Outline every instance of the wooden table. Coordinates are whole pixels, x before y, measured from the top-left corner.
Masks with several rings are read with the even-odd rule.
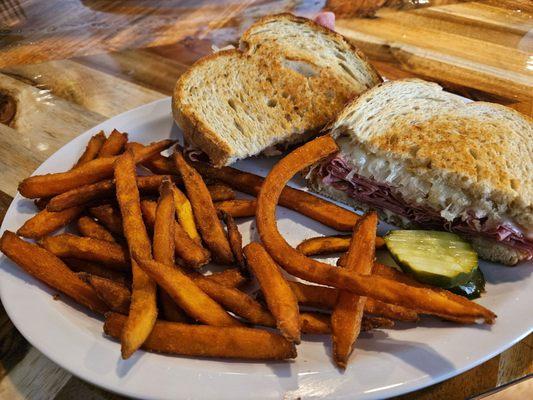
[[[105,119],[132,108],[169,95],[178,76],[195,60],[212,51],[212,45],[222,46],[234,42],[242,30],[258,17],[273,12],[291,11],[311,17],[325,7],[337,12],[337,29],[364,50],[381,73],[388,78],[418,76],[439,82],[449,90],[474,99],[500,102],[531,116],[533,111],[533,3],[528,0],[461,2],[421,0],[417,2],[380,0],[346,1],[198,0],[134,1],[62,0],[8,0],[0,2],[0,171],[0,220],[16,192],[17,183],[56,150],[82,132]],[[57,399],[85,398],[96,399],[120,398],[80,380],[50,361],[28,343],[14,327],[2,308],[0,312],[0,398]],[[533,372],[533,339],[531,335],[510,349],[479,366],[445,382],[402,397],[412,399],[460,399],[472,396]],[[386,3],[392,6],[378,9],[372,18],[360,18],[356,16],[373,14],[371,5],[382,5]]]

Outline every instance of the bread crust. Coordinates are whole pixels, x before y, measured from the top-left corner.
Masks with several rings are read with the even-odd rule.
[[[200,149],[207,154],[212,164],[216,166],[221,166],[229,164],[235,161],[239,158],[232,147],[216,132],[205,124],[195,111],[195,107],[186,101],[187,91],[186,85],[192,78],[197,70],[202,67],[206,67],[224,57],[233,57],[237,60],[245,60],[251,56],[245,51],[237,49],[230,49],[211,54],[199,60],[178,79],[173,93],[172,108],[175,121],[182,128],[186,142]],[[381,78],[373,66],[369,64],[366,58],[359,50],[340,35],[307,19],[285,13],[261,18],[246,31],[242,35],[241,44],[245,46],[250,42],[250,32],[272,21],[286,20],[311,27],[315,31],[328,36],[338,42],[342,42],[356,58],[361,59],[366,68],[365,72],[370,80],[375,83],[381,82]],[[276,143],[294,143],[300,141],[295,136],[306,136],[305,133],[314,132],[319,132],[329,120],[323,121],[317,119],[303,131],[287,129],[287,133],[281,138],[276,138]],[[263,57],[272,65],[266,65],[265,68],[279,68],[277,58],[266,52],[257,57]],[[306,120],[312,120],[311,108],[304,111],[308,114]],[[317,106],[317,109],[327,110],[327,106]],[[322,86],[321,91],[332,90]],[[341,108],[344,104],[340,104],[334,107]],[[347,90],[338,87],[336,91]],[[285,111],[290,114],[292,110]],[[243,138],[244,141],[250,138]]]
[[[354,144],[377,157],[405,165],[405,170],[428,182],[442,182],[451,188],[463,191],[467,198],[492,204],[492,209],[526,229],[533,227],[533,119],[507,107],[494,103],[454,101],[457,96],[444,92],[438,84],[415,79],[384,82],[367,91],[349,104],[329,127],[334,137],[346,134]],[[411,87],[402,93],[421,91],[422,106],[429,102],[423,97],[441,97],[447,104],[441,108],[435,105],[428,115],[410,106],[409,102],[396,93],[388,104],[382,104],[383,100],[402,85]],[[441,209],[435,203],[432,208]]]

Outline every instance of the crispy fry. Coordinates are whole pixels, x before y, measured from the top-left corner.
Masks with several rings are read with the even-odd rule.
[[[113,311],[127,315],[129,311],[131,296],[130,290],[124,285],[102,277],[85,273],[80,273],[83,280],[93,287],[97,294],[108,306]]]
[[[131,262],[132,272],[132,294],[129,312],[121,338],[121,352],[123,360],[129,358],[144,342],[152,330],[157,317],[157,307],[156,300],[157,288],[155,283],[138,265],[136,261],[132,258]]]
[[[190,318],[186,314],[172,299],[163,289],[159,288],[158,293],[160,309],[160,318],[170,322],[191,322]]]
[[[40,198],[34,200],[34,205],[40,210],[42,210],[46,208],[48,203],[50,200],[50,198]]]
[[[206,277],[202,276],[197,276],[192,279],[198,286],[202,290],[210,297],[229,311],[247,320],[253,324],[271,326],[275,326],[275,320],[271,314],[266,310],[254,299],[245,293],[237,289],[221,285]]]
[[[220,201],[215,203],[215,208],[220,212],[224,212],[234,218],[243,217],[254,217],[256,209],[256,200],[235,199],[235,200]]]
[[[128,134],[119,132],[118,130],[114,129],[104,143],[100,149],[98,153],[98,158],[102,158],[114,156],[118,154],[122,151],[128,140]]]
[[[366,297],[357,295],[345,290],[341,290],[338,295],[338,298],[331,317],[332,331],[333,357],[337,365],[341,368],[346,368],[347,363],[355,342],[361,330],[361,323],[366,301]],[[375,246],[377,222],[377,217],[376,213],[369,213],[357,222],[354,228],[353,235],[345,261],[341,266],[346,270],[355,273],[365,275],[370,275],[372,270],[375,256]]]
[[[153,255],[155,260],[166,265],[173,266],[175,261],[175,212],[171,181],[167,179],[162,182],[160,189],[160,196],[156,208],[156,212],[153,233]]]
[[[312,285],[300,282],[292,281],[288,281],[289,285],[295,294],[295,295],[300,305],[327,310],[332,310],[336,304],[338,296],[338,290],[334,288],[324,286]]]
[[[338,294],[338,290],[333,288],[323,286],[311,285],[299,282],[287,281],[296,296],[300,305],[327,310],[332,310],[337,302]],[[370,314],[396,320],[414,322],[418,320],[418,315],[416,311],[392,304],[387,304],[371,298],[367,298],[365,305],[364,312]]]
[[[129,358],[143,343],[151,332],[157,318],[156,291],[156,284],[137,263],[136,257],[147,260],[152,258],[150,241],[141,215],[139,192],[137,186],[135,171],[135,161],[133,155],[128,151],[118,157],[114,165],[114,173],[117,199],[122,217],[124,234],[128,244],[132,269],[132,296],[129,314],[121,338],[121,352],[124,359]]]
[[[249,267],[257,279],[263,293],[269,309],[276,319],[276,324],[285,338],[296,343],[300,343],[300,323],[298,305],[296,297],[282,274],[280,269],[262,246],[256,242],[252,242],[245,247],[244,250]]]
[[[215,261],[222,264],[233,264],[234,258],[229,243],[220,221],[208,190],[202,178],[185,160],[181,152],[175,151],[173,158],[176,166],[183,180],[194,214],[195,220],[204,242],[212,254]]]
[[[414,310],[392,304],[388,304],[378,300],[371,298],[367,298],[364,309],[365,313],[366,313],[382,317],[393,320],[411,322],[415,322],[419,320],[418,313]]]
[[[93,288],[84,282],[73,272],[58,258],[54,255],[46,250],[34,244],[26,242],[18,237],[13,233],[9,231],[5,231],[0,240],[0,250],[26,272],[35,278],[45,283],[54,289],[64,293],[78,303],[83,305],[96,312],[103,314],[109,309],[103,301],[99,299]]]
[[[220,272],[216,272],[210,275],[207,275],[206,278],[210,279],[222,285],[229,287],[237,287],[241,285],[246,282],[246,278],[240,273],[238,269],[232,268]]]
[[[72,207],[59,212],[51,212],[46,209],[40,211],[35,215],[29,219],[17,230],[17,234],[23,237],[30,238],[40,238],[68,225],[72,221],[80,215],[83,210],[83,207]]]
[[[372,297],[387,303],[395,304],[415,309],[420,312],[424,312],[442,316],[449,316],[473,323],[478,319],[482,319],[488,323],[492,323],[495,317],[494,313],[472,302],[465,304],[452,300],[441,294],[426,288],[413,287],[392,280],[377,276],[354,275],[342,268],[336,268],[324,263],[308,258],[290,246],[284,239],[279,232],[276,225],[275,214],[276,203],[287,181],[298,171],[337,151],[338,147],[333,139],[328,136],[322,136],[300,147],[281,160],[271,171],[263,183],[258,199],[258,203],[256,220],[261,240],[272,257],[291,274],[306,280],[347,290],[362,296]]]
[[[171,180],[166,178],[161,184],[160,191],[160,196],[156,208],[153,238],[153,254],[155,260],[169,266],[173,266],[175,261],[175,225],[177,225],[175,221],[175,211]],[[159,299],[163,309],[163,316],[167,321],[180,322],[184,322],[188,321],[187,315],[180,309],[169,294],[160,287],[159,294]]]
[[[213,184],[207,186],[213,202],[217,202],[222,201],[231,200],[235,199],[235,193],[233,189],[228,186],[224,184]]]
[[[123,225],[122,218],[119,211],[116,208],[109,204],[105,204],[98,206],[89,208],[89,213],[94,217],[103,225],[110,231],[114,234],[122,236],[123,234]]]
[[[157,321],[152,332],[143,345],[145,349],[158,352],[190,356],[235,358],[244,359],[279,360],[296,358],[296,350],[294,345],[277,334],[263,330],[241,327],[218,327]],[[107,335],[117,338],[121,337],[126,318],[119,314],[111,313],[105,318],[104,331]]]
[[[308,256],[313,255],[327,255],[336,253],[345,252],[348,250],[352,236],[344,235],[340,236],[333,236],[315,237],[307,239],[302,242],[295,248],[303,254]],[[376,249],[383,247],[385,243],[381,237],[376,237],[375,245]]]
[[[173,266],[166,265],[152,260],[140,260],[139,258],[138,263],[149,276],[157,282],[187,314],[199,321],[208,325],[219,326],[237,326],[241,324],[232,317],[217,303],[213,300],[196,285],[191,278]]]
[[[301,328],[302,333],[311,334],[327,334],[331,333],[331,318],[330,314],[321,313],[315,312],[305,312],[300,314]]]
[[[396,269],[379,263],[374,264],[373,274],[411,286],[430,290],[458,303],[462,304],[467,307],[477,306],[481,313],[485,308],[469,300],[462,296],[453,293],[447,290],[421,283],[408,275]],[[439,315],[441,318],[452,321],[462,323],[469,323],[470,321],[461,317],[445,315]]]
[[[84,236],[111,242],[115,242],[113,235],[104,227],[89,217],[84,216],[78,219],[77,224],[78,231]]]
[[[46,197],[56,195],[86,185],[105,179],[113,175],[113,169],[114,163],[119,156],[95,159],[84,164],[72,170],[66,172],[32,176],[23,180],[18,187],[19,191],[24,197],[31,198]],[[134,158],[136,163],[141,162],[153,155],[158,153],[171,146],[174,142],[169,140],[165,140],[142,148],[134,153]]]
[[[49,236],[42,239],[40,243],[46,249],[55,255],[61,258],[65,257],[97,262],[104,264],[111,268],[118,270],[129,270],[129,257],[126,250],[118,244],[88,237],[82,237],[70,234],[61,234],[54,236]]]
[[[183,265],[188,267],[195,268],[199,267],[208,263],[210,259],[210,253],[203,247],[188,236],[178,223],[175,223],[174,230],[174,234],[175,250],[179,258],[183,261]],[[146,223],[149,227],[153,226],[155,222],[156,203],[154,201],[144,200],[141,203],[142,212]]]
[[[126,286],[129,286],[131,283],[130,279],[126,277],[125,273],[121,271],[117,271],[96,263],[84,260],[81,260],[73,258],[66,258],[62,260],[72,271],[76,272],[80,272],[98,276],[108,279]]]
[[[155,174],[168,174],[173,175],[177,174],[177,172],[173,162],[168,158],[159,154],[158,154],[142,163],[142,165]]]
[[[96,158],[98,153],[106,140],[105,133],[101,131],[96,134],[92,136],[88,143],[84,152],[73,167],[75,168],[84,164]]]
[[[323,224],[339,231],[351,231],[359,216],[353,212],[347,210],[332,203],[306,192],[285,186],[282,191],[278,201],[280,205],[298,212]],[[265,179],[259,176],[246,172],[237,170],[230,167],[214,168],[204,163],[198,162],[192,162],[192,164],[203,176],[223,182],[235,189],[248,194],[257,196]]]
[[[93,201],[111,198],[115,196],[115,183],[113,179],[107,179],[92,184],[81,186],[58,195],[51,198],[46,207],[50,211],[60,211],[67,208],[81,205],[85,205]],[[136,178],[138,189],[144,194],[148,194],[157,193],[162,180],[169,175],[153,175],[151,176],[140,176]]]
[[[199,244],[201,244],[201,239],[196,227],[196,223],[195,222],[191,204],[187,198],[180,189],[174,186],[173,191],[176,213],[176,217],[179,223],[188,236]]]
[[[226,224],[228,236],[228,240],[233,254],[238,265],[243,272],[247,272],[246,268],[246,264],[243,253],[242,241],[242,237],[234,220],[231,216],[227,214],[222,212],[222,218]]]
[[[390,328],[394,327],[394,321],[386,318],[379,317],[375,317],[363,316],[361,326],[361,331],[367,331],[380,328]]]

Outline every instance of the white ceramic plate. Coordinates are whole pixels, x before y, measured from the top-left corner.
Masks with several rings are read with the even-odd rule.
[[[351,363],[344,373],[339,372],[330,361],[330,340],[324,336],[309,336],[298,348],[298,359],[290,362],[245,362],[166,356],[139,351],[129,361],[120,360],[119,344],[102,336],[102,320],[67,301],[53,301],[53,292],[23,272],[3,255],[0,262],[0,293],[3,304],[10,318],[28,341],[56,363],[83,379],[117,393],[145,399],[244,399],[257,398],[266,399],[353,398],[368,399],[383,398],[408,392],[442,381],[477,365],[501,352],[530,333],[533,325],[533,284],[531,264],[511,268],[485,263],[480,264],[487,279],[487,292],[480,303],[499,314],[494,326],[460,326],[428,318],[416,325],[399,324],[397,329],[364,334],[358,341]],[[170,115],[170,99],[164,99],[117,116],[79,136],[54,154],[34,172],[40,174],[65,170],[81,153],[90,136],[102,129],[109,132],[114,128],[130,133],[130,139],[146,143],[165,138],[178,138],[180,134]],[[306,237],[334,233],[319,224],[286,209],[278,208],[279,229],[294,246]],[[17,195],[6,215],[1,230],[15,230],[34,213],[33,204]],[[275,159],[253,159],[237,163],[237,167],[265,176]],[[239,223],[245,242],[257,238],[253,219]]]

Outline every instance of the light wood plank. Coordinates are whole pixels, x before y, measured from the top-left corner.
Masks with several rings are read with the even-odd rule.
[[[440,18],[446,17],[452,20],[466,20],[470,23],[474,23],[500,31],[511,32],[522,36],[528,33],[531,28],[531,16],[520,9],[502,6],[502,2],[500,2],[500,7],[488,4],[484,4],[479,2],[460,2],[462,3],[444,6],[436,6],[425,9],[422,13]]]
[[[37,137],[30,140],[24,140],[18,132],[1,124],[0,125],[0,163],[0,169],[2,172],[2,179],[0,179],[0,190],[11,196],[15,196],[19,182],[30,174],[47,158],[62,145],[54,142],[49,143],[48,138],[44,138],[42,142]]]
[[[71,139],[75,136],[104,119],[102,115],[90,111],[84,108],[55,96],[47,89],[41,89],[0,73],[0,90],[9,94],[16,104],[16,114],[9,125],[18,132],[17,140],[25,143],[26,147],[38,152],[47,151],[48,148],[57,148]]]
[[[50,94],[103,116],[110,117],[125,111],[164,97],[161,93],[110,75],[70,60],[62,60],[36,64],[4,68],[1,72],[41,90],[49,90]]]
[[[495,387],[497,382],[499,359],[499,355],[475,368],[439,384],[404,395],[394,398],[400,400],[464,400]]]
[[[143,50],[126,50],[126,51],[95,55],[77,58],[75,60],[80,63],[114,76],[127,80],[167,95],[171,95],[175,84],[179,76],[188,69],[188,65],[181,62],[181,57],[176,55],[176,60],[164,57],[154,53]]]
[[[53,399],[71,377],[71,374],[51,361],[34,348],[31,348],[23,360],[16,365],[6,378],[0,380],[0,398],[14,400],[42,400]]]
[[[498,385],[502,385],[514,380],[533,373],[533,334],[530,335],[505,352],[501,354],[499,362]]]
[[[400,44],[441,54],[491,68],[503,75],[521,82],[525,81],[531,83],[533,74],[524,69],[529,56],[527,52],[514,49],[469,37],[457,31],[452,32],[442,31],[432,25],[421,25],[413,26],[406,24],[403,20],[411,18],[409,12],[398,12],[387,10],[383,10],[378,13],[379,18],[373,19],[363,19],[339,21],[338,27],[342,27],[342,33],[351,31],[363,33],[380,38],[391,44]]]

